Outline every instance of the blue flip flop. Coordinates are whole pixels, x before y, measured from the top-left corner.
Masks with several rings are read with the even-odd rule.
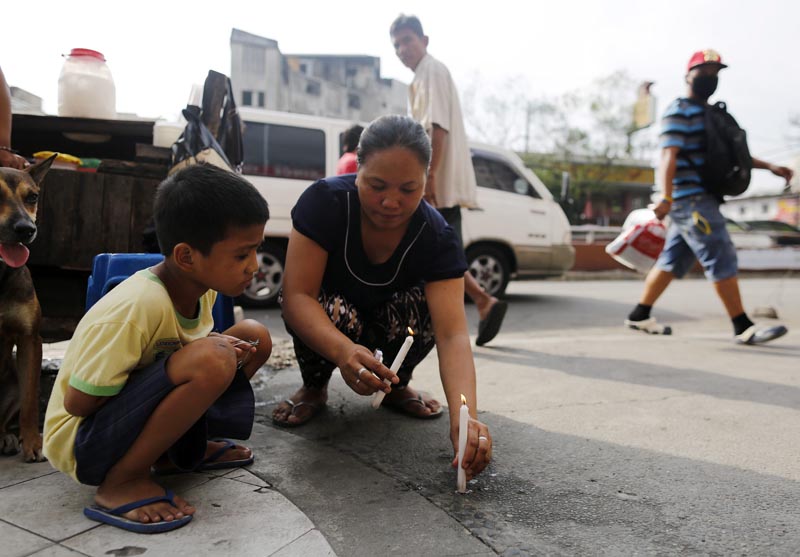
[[[226,439],[214,439],[213,441],[221,442],[225,443],[225,445],[207,457],[196,467],[194,471],[219,470],[219,469],[236,468],[254,463],[254,457],[251,452],[250,458],[236,460],[218,461],[219,458],[228,451],[236,447],[236,445],[233,441]]]
[[[84,508],[84,515],[89,519],[114,526],[121,529],[137,533],[151,534],[165,532],[177,529],[189,523],[192,519],[192,515],[186,515],[182,518],[169,521],[163,521],[151,523],[145,523],[127,519],[121,515],[144,506],[163,501],[169,503],[177,508],[174,499],[175,493],[168,489],[164,495],[147,498],[122,505],[114,509],[110,509],[96,505]]]

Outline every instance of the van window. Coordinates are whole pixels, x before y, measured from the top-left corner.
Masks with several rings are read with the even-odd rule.
[[[541,197],[525,178],[519,174],[516,170],[503,161],[487,157],[477,154],[473,154],[472,160],[478,186],[523,195],[527,195],[536,198]]]
[[[243,138],[244,148],[244,156],[243,173],[249,175],[298,179],[306,181],[319,179],[325,177],[325,136],[323,130],[250,122],[245,122]]]

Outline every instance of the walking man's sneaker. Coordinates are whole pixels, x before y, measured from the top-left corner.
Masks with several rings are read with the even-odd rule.
[[[635,330],[639,330],[650,334],[671,335],[672,331],[671,326],[658,324],[655,317],[651,317],[647,319],[638,321],[626,319],[624,323],[628,327]]]
[[[751,345],[764,343],[780,337],[786,334],[788,330],[785,326],[781,325],[760,328],[756,325],[752,325],[742,333],[734,336],[736,344],[742,344]]]

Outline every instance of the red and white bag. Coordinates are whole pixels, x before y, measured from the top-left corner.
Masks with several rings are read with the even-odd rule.
[[[666,227],[659,220],[653,220],[643,223],[637,224],[624,231],[615,239],[606,246],[605,251],[618,262],[634,270],[645,273],[652,267],[664,247],[666,234]]]

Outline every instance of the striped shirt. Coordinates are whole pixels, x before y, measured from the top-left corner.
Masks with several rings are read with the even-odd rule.
[[[668,107],[662,119],[662,130],[660,136],[660,148],[679,147],[676,163],[676,171],[673,180],[673,198],[676,199],[704,192],[700,170],[705,161],[706,147],[706,138],[704,121],[705,105],[686,98],[679,98],[672,102]]]

